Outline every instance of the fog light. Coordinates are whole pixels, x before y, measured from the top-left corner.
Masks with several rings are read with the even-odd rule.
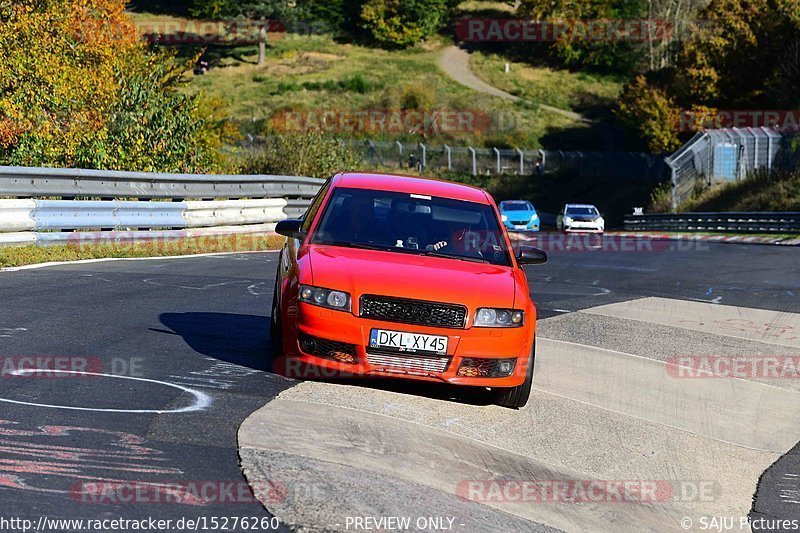
[[[499,373],[504,375],[508,375],[512,372],[513,368],[513,364],[511,362],[507,361],[501,361],[497,366],[497,367]]]
[[[314,353],[316,346],[314,339],[306,336],[302,336],[300,340],[301,349],[307,353]]]
[[[457,375],[464,377],[483,377],[487,378],[500,377],[506,377],[512,374],[515,366],[516,359],[499,359],[477,358],[464,358],[461,363]]]

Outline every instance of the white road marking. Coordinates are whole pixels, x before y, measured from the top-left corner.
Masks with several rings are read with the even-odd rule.
[[[17,327],[19,328],[0,328],[0,337],[12,337],[13,334],[17,332],[24,331],[28,331],[27,329],[22,327]]]
[[[202,290],[229,285],[245,283],[250,283],[250,280],[246,280],[230,281],[217,283],[207,284],[199,287],[195,286],[175,285],[168,283],[164,283],[149,279],[144,279],[142,282],[158,286],[175,288],[179,288],[191,290]]]
[[[268,290],[264,292],[258,292],[257,288],[266,284],[266,282],[258,282],[247,287],[248,292],[253,295],[256,296],[264,295],[269,293],[269,290]]]
[[[58,405],[29,402],[0,398],[0,402],[39,407],[68,410],[133,414],[171,414],[184,413],[205,410],[211,403],[211,398],[204,393],[181,385],[157,380],[127,376],[99,373],[93,373],[77,371],[46,369],[40,371],[50,373],[77,374],[88,376],[105,377],[157,384],[181,390],[194,396],[194,402],[190,405],[181,408],[169,410],[151,410],[91,408],[87,407]],[[35,369],[21,369],[11,373],[19,376],[41,372]]]

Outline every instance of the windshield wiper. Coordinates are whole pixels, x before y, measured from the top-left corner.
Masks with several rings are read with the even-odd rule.
[[[484,258],[453,255],[435,251],[422,251],[420,255],[443,258],[454,259],[464,261],[480,263],[490,263],[490,261]]]
[[[324,241],[315,244],[345,247],[352,248],[370,250],[385,251],[389,251],[394,249],[389,246],[374,245],[359,243],[355,243],[343,241]]]

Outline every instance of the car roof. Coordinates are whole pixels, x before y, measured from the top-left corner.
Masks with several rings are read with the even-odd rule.
[[[483,189],[463,184],[430,178],[376,173],[347,172],[338,174],[333,178],[332,187],[343,187],[361,189],[372,189],[440,197],[486,204],[490,203],[488,194]]]
[[[503,204],[522,203],[529,204],[533,205],[532,204],[530,201],[526,200],[506,200],[499,203]]]
[[[594,205],[590,204],[566,204],[566,207],[569,208],[573,207],[578,208],[596,208]]]

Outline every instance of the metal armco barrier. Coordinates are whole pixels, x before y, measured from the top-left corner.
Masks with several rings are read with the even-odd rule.
[[[0,244],[63,244],[88,237],[102,241],[121,238],[142,241],[151,238],[168,239],[207,235],[223,235],[271,231],[279,220],[302,215],[325,180],[306,177],[259,175],[201,175],[128,172],[0,166],[0,196],[13,199],[0,199]],[[90,234],[85,230],[114,230]]]
[[[130,229],[147,228],[179,228],[271,223],[275,223],[288,217],[283,210],[288,203],[284,198],[249,200],[171,202],[155,201],[78,201],[56,200],[0,200],[0,232],[15,232],[29,230],[80,230],[96,228]]]
[[[259,175],[206,175],[150,173],[48,168],[12,167],[0,166],[0,195],[15,197],[67,197],[140,198],[200,199],[217,198],[294,198],[311,199],[325,180],[306,177]]]
[[[632,231],[666,231],[711,232],[762,233],[776,233],[787,234],[800,233],[800,212],[747,212],[689,212],[687,213],[650,214],[640,215],[626,215],[624,221],[625,230]]]

